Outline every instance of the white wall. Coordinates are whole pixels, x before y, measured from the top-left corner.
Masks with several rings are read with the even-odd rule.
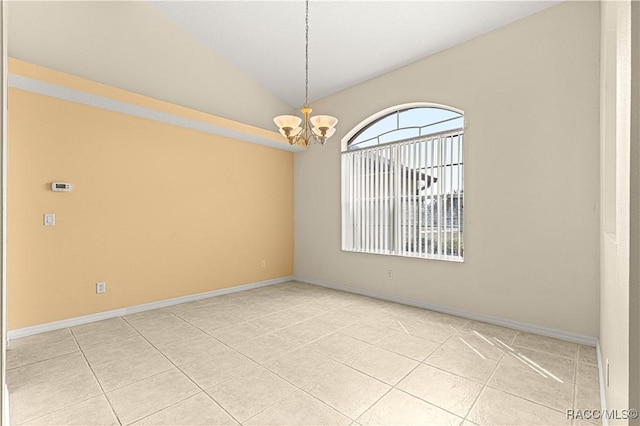
[[[0,267],[0,424],[10,424],[8,393],[6,386],[6,351],[7,347],[6,282],[6,242],[7,238],[6,229],[6,189],[7,185],[6,176],[7,132],[7,34],[6,22],[7,18],[6,10],[7,1],[0,1],[0,69],[2,75],[0,85],[0,181],[0,189],[2,213],[0,236],[0,250],[1,254]]]
[[[635,408],[640,407],[640,283],[640,243],[640,227],[636,221],[635,230],[632,234],[632,240],[634,237],[636,241],[635,250],[631,251],[633,264],[631,282],[632,286],[630,294],[630,317],[629,340],[629,406]],[[640,203],[636,202],[631,211],[634,212],[636,217],[640,217]],[[640,178],[636,176],[634,186],[636,194],[640,194]],[[635,170],[640,172],[640,156],[636,149]],[[630,424],[636,425],[640,425],[640,417],[634,421],[630,421]],[[636,123],[640,123],[640,114],[636,114]],[[639,138],[636,136],[635,140],[637,145],[640,145]]]
[[[15,1],[9,3],[9,55],[22,60],[165,101],[267,129],[275,130],[271,117],[292,112],[291,108],[258,83],[171,22],[151,6],[142,1],[71,1],[21,2]]]
[[[632,114],[632,73],[636,87],[638,83],[638,39],[632,41],[632,27],[639,25],[637,7],[632,19],[631,1],[601,2],[601,30],[602,34],[601,65],[601,195],[602,199],[601,224],[600,343],[604,373],[606,378],[606,364],[609,363],[609,382],[604,386],[607,408],[620,410],[639,407],[637,399],[638,385],[638,326],[637,322],[638,262],[638,158],[632,159],[632,151],[637,156],[638,99],[633,100],[635,106]],[[626,419],[610,421],[611,424],[627,424]],[[636,38],[639,31],[634,28]],[[635,60],[635,70],[631,67]]]
[[[632,63],[632,72],[631,81],[632,87],[631,98],[631,184],[630,189],[631,203],[630,218],[631,222],[630,247],[630,317],[629,352],[630,356],[629,399],[630,406],[640,410],[640,2],[633,2],[631,7],[632,11],[631,20],[632,24],[631,41]],[[631,423],[640,426],[640,418]]]
[[[599,219],[599,3],[566,2],[463,44],[314,103],[314,111],[339,117],[338,131],[326,146],[295,154],[295,275],[368,290],[591,337],[598,335]],[[458,263],[344,252],[340,251],[340,139],[363,119],[389,106],[418,101],[434,102],[463,109],[470,126],[466,134],[465,195],[465,263]],[[366,52],[354,52],[354,60],[366,61]],[[386,279],[386,269],[394,270],[393,282]]]

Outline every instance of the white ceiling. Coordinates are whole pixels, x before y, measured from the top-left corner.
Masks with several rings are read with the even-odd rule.
[[[554,1],[328,1],[315,0],[310,2],[310,45],[309,100],[313,101],[420,59],[559,3]],[[173,22],[202,42],[210,49],[242,70],[292,107],[300,107],[304,101],[304,0],[290,1],[167,1],[151,2],[152,6]]]

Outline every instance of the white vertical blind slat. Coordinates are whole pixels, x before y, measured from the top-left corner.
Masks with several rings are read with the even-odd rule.
[[[381,219],[382,215],[381,208],[381,203],[382,199],[381,192],[381,163],[382,159],[380,149],[376,153],[376,172],[375,176],[376,182],[376,253],[381,253]]]
[[[443,139],[440,135],[438,139],[438,159],[437,166],[439,179],[437,189],[437,219],[438,241],[438,256],[442,258],[444,239],[445,235],[443,234],[442,223],[442,218],[444,214],[443,192],[444,181],[443,164],[444,160],[443,151]]]
[[[421,258],[424,254],[423,231],[422,233],[423,224],[422,215],[423,207],[425,204],[424,193],[425,195],[425,189],[421,189],[418,195],[418,199],[417,203],[418,207],[418,254]],[[426,185],[426,180],[427,178],[426,171],[423,165],[424,153],[424,143],[422,140],[419,144],[419,171],[424,175],[425,179],[421,185]]]
[[[383,252],[388,254],[389,250],[389,228],[388,230],[389,222],[389,205],[388,201],[389,193],[389,164],[390,160],[387,154],[388,150],[388,146],[383,149],[384,157],[383,170],[383,201],[384,221],[383,219],[384,227]]]
[[[418,158],[418,142],[411,143],[412,148],[411,151],[412,159],[411,163],[412,187],[410,194],[411,206],[411,226],[412,228],[410,236],[410,251],[413,256],[417,256],[418,245],[417,241],[418,223],[417,215],[418,205],[418,198],[417,198],[419,178]]]
[[[359,153],[358,158],[358,211],[358,215],[359,227],[358,250],[360,251],[364,250],[364,238],[365,234],[364,223],[364,210],[363,206],[364,194],[364,188],[363,167],[364,159],[362,153]]]
[[[436,239],[434,234],[435,224],[434,198],[435,194],[437,174],[435,167],[435,142],[433,138],[429,142],[431,150],[431,157],[430,168],[432,179],[430,189],[430,252],[429,254],[433,257],[435,254],[435,245]]]
[[[449,257],[452,258],[456,256],[456,243],[457,231],[454,226],[455,222],[456,209],[454,201],[456,192],[456,184],[454,178],[454,165],[456,161],[456,158],[454,150],[457,138],[454,134],[449,137],[450,153],[451,151],[450,157],[449,176],[450,188],[449,192],[450,214],[449,223],[451,243],[451,248],[449,253]]]
[[[343,202],[347,207],[342,209],[342,218],[343,246],[348,248],[350,247],[349,240],[351,234],[352,234],[349,230],[350,225],[350,221],[352,216],[350,212],[351,207],[350,194],[349,190],[352,179],[352,174],[349,167],[351,160],[350,156],[343,161],[343,172],[348,179],[343,179]]]
[[[412,256],[439,259],[462,260],[464,177],[464,136],[461,129],[444,134],[428,135],[394,144],[390,144],[346,152],[342,154],[341,171],[343,175],[341,200],[343,205],[342,216],[342,250]]]

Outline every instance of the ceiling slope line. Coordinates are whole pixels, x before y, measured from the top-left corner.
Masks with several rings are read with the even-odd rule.
[[[173,114],[90,93],[16,74],[11,72],[8,77],[9,87],[85,105],[124,114],[211,134],[291,152],[297,152],[305,150],[300,147],[274,141],[254,135]]]

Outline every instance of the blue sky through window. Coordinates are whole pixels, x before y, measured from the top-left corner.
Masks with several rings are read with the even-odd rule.
[[[441,132],[463,128],[464,124],[464,116],[458,112],[436,107],[418,107],[394,112],[375,121],[367,126],[349,142],[348,151],[370,148],[383,144],[415,138]],[[461,143],[454,142],[444,145],[442,163],[440,163],[439,145],[424,141],[413,145],[416,148],[401,155],[401,161],[406,167],[410,167],[440,180],[444,186],[442,190],[446,193],[456,192],[462,188],[462,170],[461,166],[463,155]],[[386,158],[390,154],[383,150],[377,153],[380,158]]]
[[[392,113],[370,124],[354,138],[349,143],[349,149],[359,149],[416,137],[463,127],[464,121],[463,115],[455,111],[434,107],[419,107]]]

